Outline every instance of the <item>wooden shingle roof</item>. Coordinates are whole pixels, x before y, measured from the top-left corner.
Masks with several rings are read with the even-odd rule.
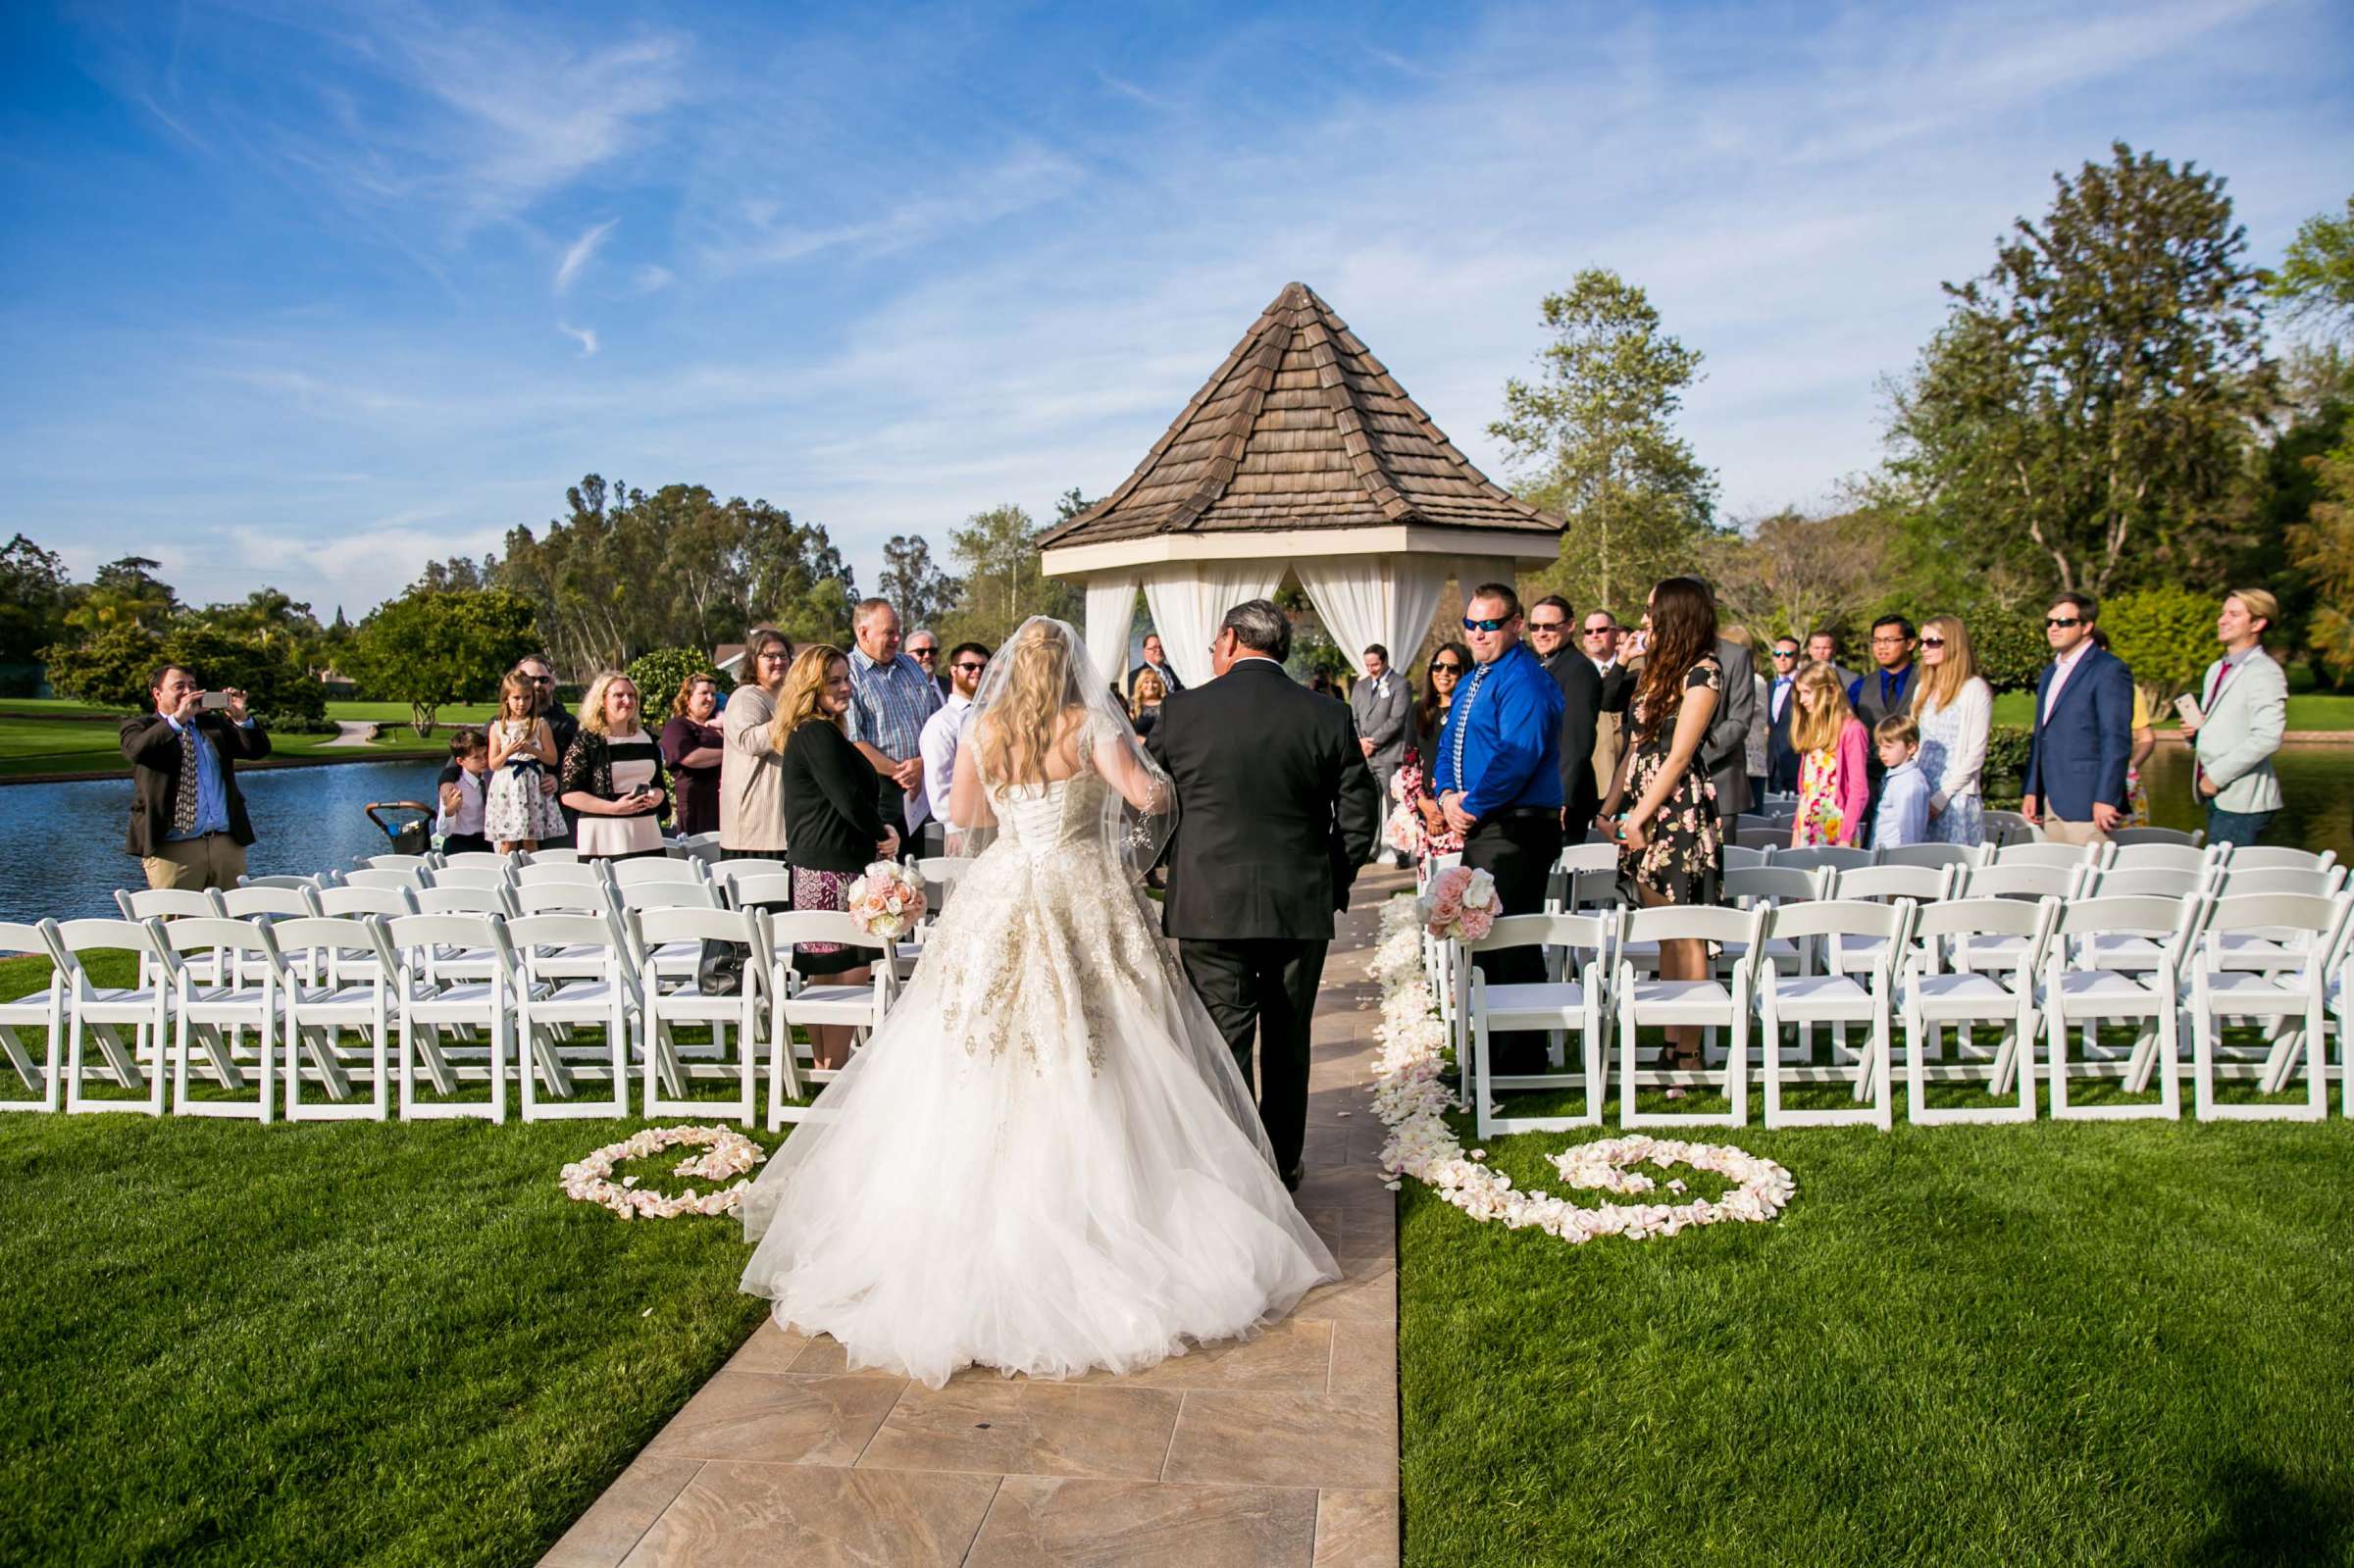
[[[1158,534],[1345,529],[1404,524],[1559,534],[1562,520],[1511,496],[1473,466],[1319,296],[1294,281],[1273,301],[1126,481],[1108,496],[1040,540],[1049,548],[1126,540]]]

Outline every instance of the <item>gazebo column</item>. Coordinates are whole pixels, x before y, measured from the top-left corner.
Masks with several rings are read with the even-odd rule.
[[[1085,636],[1090,656],[1105,683],[1116,686],[1121,683],[1126,667],[1138,582],[1135,570],[1125,568],[1092,574],[1085,581]]]
[[[1295,560],[1293,567],[1332,636],[1359,677],[1365,674],[1361,651],[1370,643],[1381,643],[1402,670],[1413,660],[1427,632],[1453,564],[1449,557],[1405,554],[1380,554]]]
[[[1281,558],[1208,560],[1169,563],[1149,569],[1143,589],[1167,658],[1187,686],[1200,686],[1212,679],[1208,647],[1224,615],[1236,605],[1252,599],[1272,597],[1290,563]]]

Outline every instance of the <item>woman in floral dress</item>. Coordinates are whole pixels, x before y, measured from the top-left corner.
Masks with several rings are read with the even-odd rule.
[[[1701,761],[1701,748],[1721,694],[1724,675],[1714,653],[1717,637],[1714,604],[1708,587],[1693,578],[1664,579],[1654,588],[1642,629],[1645,662],[1628,715],[1630,739],[1602,816],[1615,821],[1621,885],[1644,907],[1718,902],[1723,841],[1713,787]],[[1660,978],[1689,981],[1708,978],[1707,944],[1697,939],[1661,942]],[[1664,1065],[1671,1070],[1693,1070],[1701,1065],[1698,1028],[1670,1027]]]

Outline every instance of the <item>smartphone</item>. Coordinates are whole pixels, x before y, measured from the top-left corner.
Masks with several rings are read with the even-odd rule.
[[[2195,724],[2202,722],[2202,717],[2198,702],[2191,694],[2184,693],[2175,697],[2174,705],[2178,715],[2183,721]]]
[[[229,699],[225,692],[218,691],[207,691],[201,696],[199,705],[202,710],[221,710],[227,708]]]

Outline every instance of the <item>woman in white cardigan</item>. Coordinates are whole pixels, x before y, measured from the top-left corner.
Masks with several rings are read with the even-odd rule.
[[[1983,842],[1981,780],[1991,723],[1993,694],[1988,683],[1976,674],[1974,658],[1965,628],[1959,618],[1939,615],[1924,624],[1918,653],[1924,672],[1915,693],[1914,715],[1920,731],[1919,767],[1931,788],[1928,841],[1975,846]]]

